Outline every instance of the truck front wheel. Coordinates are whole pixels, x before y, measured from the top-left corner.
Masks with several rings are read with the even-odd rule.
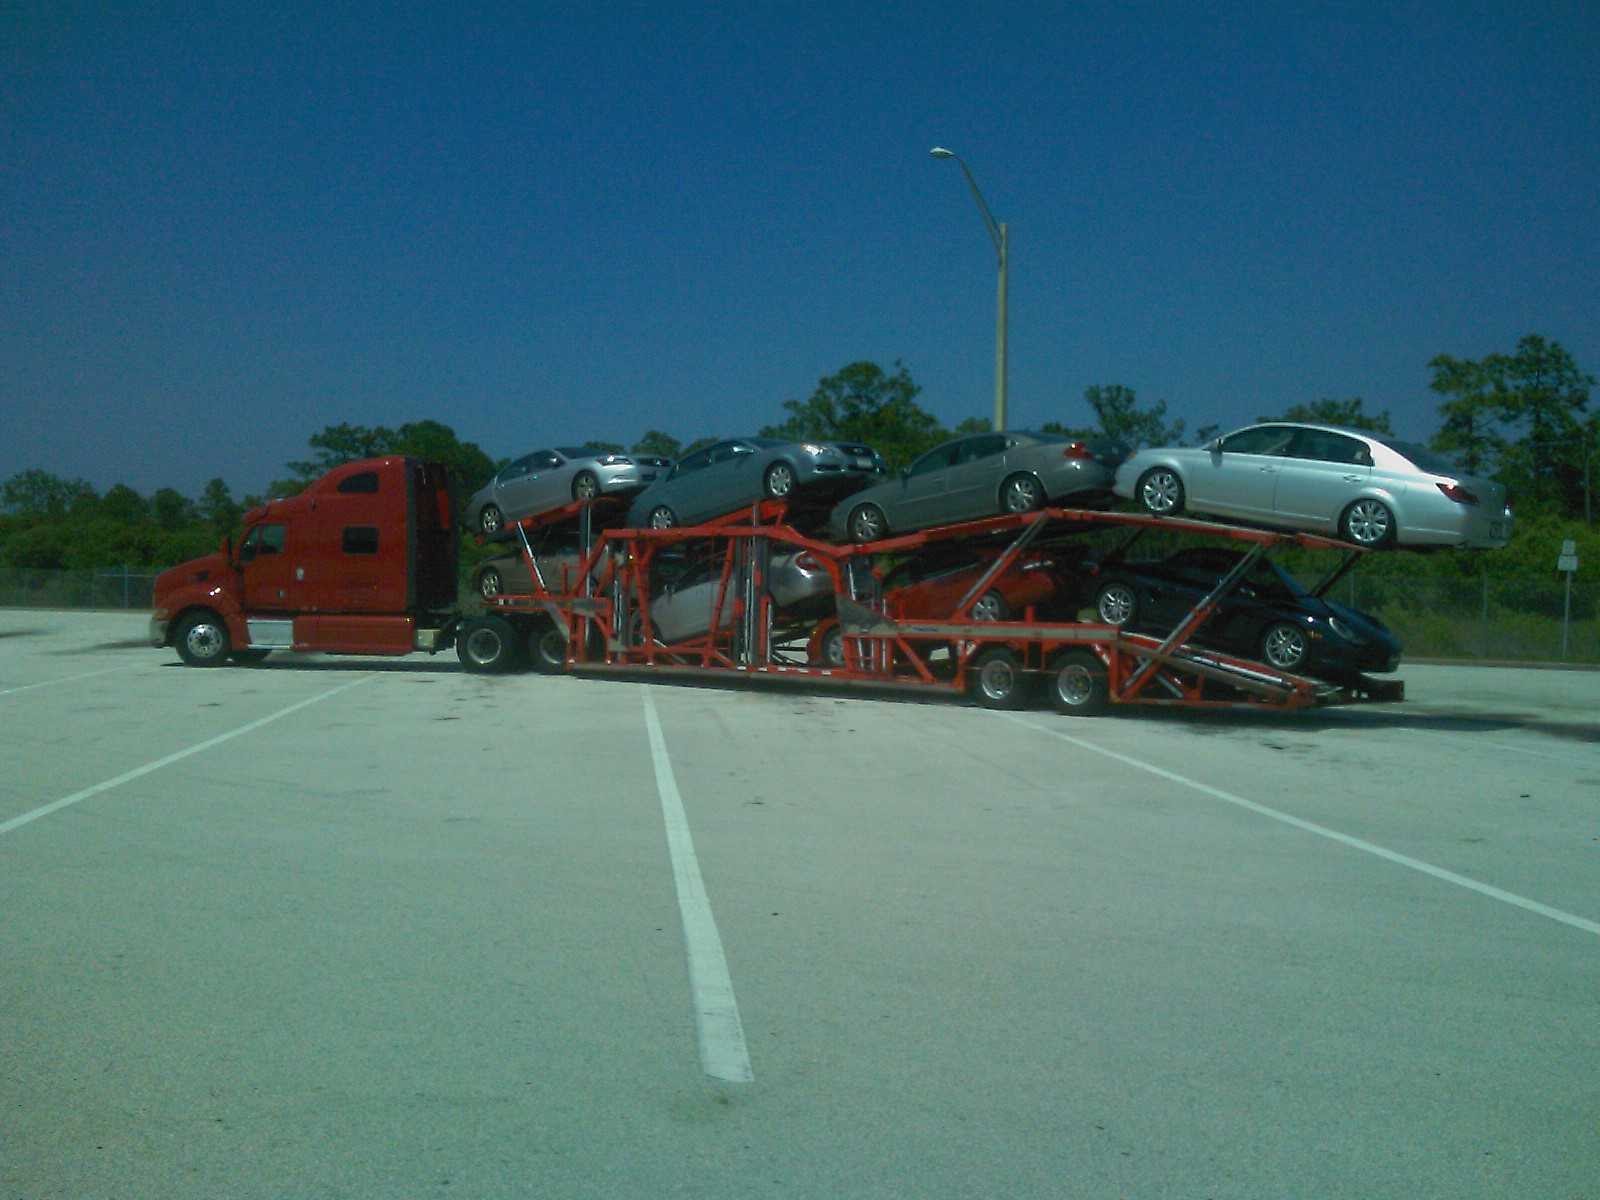
[[[501,673],[509,670],[515,665],[519,655],[518,639],[512,625],[501,617],[491,615],[470,619],[461,623],[457,631],[456,644],[459,659],[470,673]]]
[[[216,614],[206,610],[188,614],[180,623],[175,634],[174,643],[180,657],[186,665],[198,667],[216,667],[226,661],[232,645],[225,622]]]

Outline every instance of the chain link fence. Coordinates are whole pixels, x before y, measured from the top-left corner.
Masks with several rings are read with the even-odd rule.
[[[1600,663],[1600,585],[1574,581],[1569,592],[1564,580],[1493,581],[1485,577],[1460,581],[1363,579],[1357,571],[1338,584],[1329,598],[1377,616],[1395,632],[1408,656],[1495,660]],[[155,571],[115,567],[90,570],[41,570],[0,568],[0,607],[150,609]],[[464,590],[463,599],[476,598]]]

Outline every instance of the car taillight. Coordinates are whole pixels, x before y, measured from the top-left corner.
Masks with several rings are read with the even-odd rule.
[[[1476,505],[1479,501],[1475,494],[1455,483],[1436,483],[1439,490],[1448,498],[1458,503],[1469,505]]]
[[[1063,457],[1069,459],[1089,459],[1094,456],[1088,445],[1082,441],[1074,441],[1067,444],[1063,449]]]

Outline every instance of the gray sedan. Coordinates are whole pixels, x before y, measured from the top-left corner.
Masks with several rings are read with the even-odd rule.
[[[590,447],[561,447],[536,451],[513,460],[471,497],[462,516],[467,527],[489,535],[501,531],[506,523],[600,495],[624,494],[644,488],[659,479],[661,469],[636,462],[631,456]]]
[[[946,442],[920,457],[898,478],[855,494],[835,506],[829,520],[829,532],[836,540],[871,541],[891,534],[1010,512],[1026,512],[1064,498],[1087,502],[1108,498],[1123,448],[1110,442],[1093,444],[1058,434],[1023,431],[977,434]]]
[[[639,495],[630,508],[626,524],[632,528],[693,525],[734,511],[765,498],[786,499],[803,489],[814,492],[853,492],[884,472],[883,460],[869,447],[855,443],[794,442],[754,437],[723,440],[680,459],[669,475]]]
[[[1429,449],[1366,432],[1329,426],[1274,422],[1247,427],[1198,447],[1146,449],[1131,457],[1117,472],[1115,491],[1154,515],[1173,515],[1189,510],[1264,525],[1332,535],[1371,549],[1393,544],[1499,548],[1509,543],[1514,519],[1505,487],[1488,478],[1464,473],[1457,464]]]
[[[704,634],[711,626],[712,609],[722,582],[720,562],[702,559],[675,570],[664,563],[652,569],[650,619],[656,641],[675,643]],[[774,554],[768,566],[767,585],[775,606],[789,618],[814,617],[833,604],[834,592],[830,574],[812,554],[803,552]],[[732,625],[732,597],[737,590],[732,583],[725,597],[721,623],[724,629]],[[642,616],[636,610],[631,619],[630,644],[641,644]]]

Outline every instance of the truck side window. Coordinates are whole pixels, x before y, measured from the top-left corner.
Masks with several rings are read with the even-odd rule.
[[[377,527],[363,526],[348,526],[343,529],[342,546],[344,552],[348,554],[377,554],[379,546],[379,531]]]
[[[379,478],[377,472],[363,472],[348,477],[340,481],[336,488],[339,493],[376,494],[379,490]]]
[[[257,525],[251,529],[240,549],[240,562],[251,562],[256,556],[282,553],[285,542],[285,527],[280,524]]]

